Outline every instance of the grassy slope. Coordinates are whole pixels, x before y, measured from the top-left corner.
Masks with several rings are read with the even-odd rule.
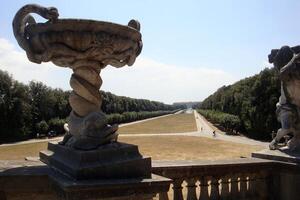
[[[156,119],[147,121],[123,127],[122,126],[119,130],[119,134],[138,134],[157,133],[176,133],[189,132],[196,131],[197,129],[194,114],[176,114]]]
[[[240,144],[229,142],[213,139],[201,137],[185,136],[148,136],[146,137],[120,137],[120,141],[139,145],[139,148],[142,154],[145,155],[151,156],[153,160],[212,160],[223,159],[238,158],[241,156],[250,157],[251,152],[263,149],[265,147],[257,146]]]
[[[143,155],[151,156],[153,160],[190,160],[194,159],[213,160],[220,159],[237,158],[241,156],[250,156],[251,152],[262,149],[264,147],[239,144],[201,137],[181,136],[168,136],[164,135],[156,136],[126,136],[126,133],[163,133],[172,132],[170,133],[196,131],[196,126],[194,116],[193,114],[178,114],[131,125],[121,128],[120,133],[119,141],[138,145],[140,150]],[[10,160],[23,159],[28,156],[38,156],[38,152],[47,148],[47,142],[38,142],[40,143],[23,144],[11,146],[0,146],[0,160]]]
[[[186,160],[197,159],[210,160],[236,158],[243,156],[250,156],[251,152],[262,149],[264,147],[257,146],[245,145],[228,142],[206,138],[186,136],[159,136],[131,137],[121,136],[118,141],[139,145],[140,152],[144,155],[151,156],[153,160]],[[0,160],[10,160],[23,159],[28,156],[38,156],[39,151],[46,149],[47,142],[42,142],[38,143],[26,144],[4,147],[0,147]]]

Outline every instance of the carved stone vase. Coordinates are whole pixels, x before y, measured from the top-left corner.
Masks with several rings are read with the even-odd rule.
[[[47,151],[41,152],[40,156],[41,160],[65,173],[76,178],[118,177],[139,176],[150,176],[151,161],[150,158],[143,158],[139,152],[137,146],[120,143],[117,142],[117,125],[109,125],[106,116],[101,110],[102,97],[99,90],[102,83],[100,72],[108,65],[116,67],[130,66],[134,64],[136,58],[140,53],[142,49],[142,44],[139,21],[132,20],[125,26],[108,22],[90,20],[74,19],[58,19],[59,14],[56,8],[51,7],[47,8],[34,4],[29,4],[21,8],[16,14],[13,21],[13,28],[14,34],[21,48],[25,50],[29,60],[34,63],[51,62],[60,67],[68,67],[72,69],[73,73],[70,80],[70,84],[73,90],[69,98],[69,102],[72,108],[68,122],[69,133],[59,145],[50,143]],[[44,23],[37,23],[29,13],[35,13],[48,20]],[[124,168],[118,169],[119,163],[123,163]],[[122,174],[116,172],[116,171],[123,170]],[[111,170],[115,170],[116,173],[110,173]]]
[[[136,57],[140,54],[142,47],[140,28],[139,22],[132,20],[125,26],[113,23],[89,20],[73,19],[58,19],[58,13],[57,9],[52,7],[48,8],[32,4],[25,6],[18,11],[13,22],[13,26],[14,34],[19,44],[26,52],[29,60],[35,63],[41,63],[50,61],[56,65],[62,67],[68,67],[72,69],[73,73],[70,80],[70,84],[73,90],[69,98],[69,102],[72,108],[68,124],[70,135],[68,135],[62,143],[68,146],[85,150],[95,149],[100,145],[108,143],[117,139],[116,129],[118,129],[117,125],[109,126],[105,116],[101,111],[101,103],[102,101],[99,89],[102,83],[100,72],[108,65],[116,67],[131,66],[135,61]],[[36,13],[49,20],[45,23],[36,23],[30,13]]]

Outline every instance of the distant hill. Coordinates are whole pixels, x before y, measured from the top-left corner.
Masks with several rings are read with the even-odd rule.
[[[246,133],[250,137],[258,139],[269,139],[272,131],[276,131],[280,125],[277,121],[275,112],[276,108],[276,104],[280,95],[280,82],[278,78],[276,70],[273,68],[270,69],[266,68],[258,74],[241,80],[231,85],[221,87],[214,93],[208,97],[196,107],[203,109],[211,109],[239,116],[242,124],[242,131]]]

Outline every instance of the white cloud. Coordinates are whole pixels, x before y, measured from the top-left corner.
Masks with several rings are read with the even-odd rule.
[[[112,67],[108,67],[101,72],[101,76],[103,80],[103,85],[101,89],[120,95],[146,99],[162,101],[166,103],[171,103],[175,101],[198,101],[203,99],[212,93],[218,88],[224,85],[230,84],[238,79],[220,69],[204,67],[193,68],[184,66],[176,66],[162,63],[140,56],[132,67],[125,67],[117,69]],[[31,80],[41,81],[52,87],[60,87],[64,89],[69,89],[69,81],[71,70],[69,69],[57,67],[51,63],[45,63],[39,65],[29,62],[24,52],[19,51],[6,39],[0,38],[0,69],[5,70],[12,74],[15,79],[26,83]]]
[[[262,62],[262,69],[269,68],[269,69],[273,67],[273,64],[268,62],[269,61],[265,60],[263,61]]]
[[[198,101],[203,99],[215,91],[218,87],[232,83],[237,80],[233,76],[221,70],[217,69],[200,67],[198,68],[193,68],[170,65],[161,63],[141,56],[132,67],[126,67],[119,69],[111,68],[103,70],[102,77],[104,81],[103,88],[114,93],[121,95],[139,98],[144,98],[162,101],[164,102],[171,103],[175,101]]]
[[[71,89],[68,85],[69,75],[70,77],[71,72],[70,70],[58,67],[51,63],[44,63],[40,65],[30,62],[27,58],[25,51],[18,51],[14,46],[14,45],[7,40],[0,37],[0,69],[7,71],[13,75],[14,79],[22,82],[27,83],[32,80],[41,81],[48,85],[52,87],[60,87],[64,89]]]

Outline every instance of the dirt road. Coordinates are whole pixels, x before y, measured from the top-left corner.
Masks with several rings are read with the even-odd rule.
[[[201,115],[195,111],[194,112],[198,130],[197,132],[197,136],[209,137],[214,139],[218,139],[228,141],[245,144],[254,145],[259,145],[267,147],[268,145],[268,143],[255,140],[242,136],[233,136],[225,135],[225,133],[217,128],[215,127],[209,122]],[[214,138],[212,132],[214,131],[216,132],[216,136]]]

